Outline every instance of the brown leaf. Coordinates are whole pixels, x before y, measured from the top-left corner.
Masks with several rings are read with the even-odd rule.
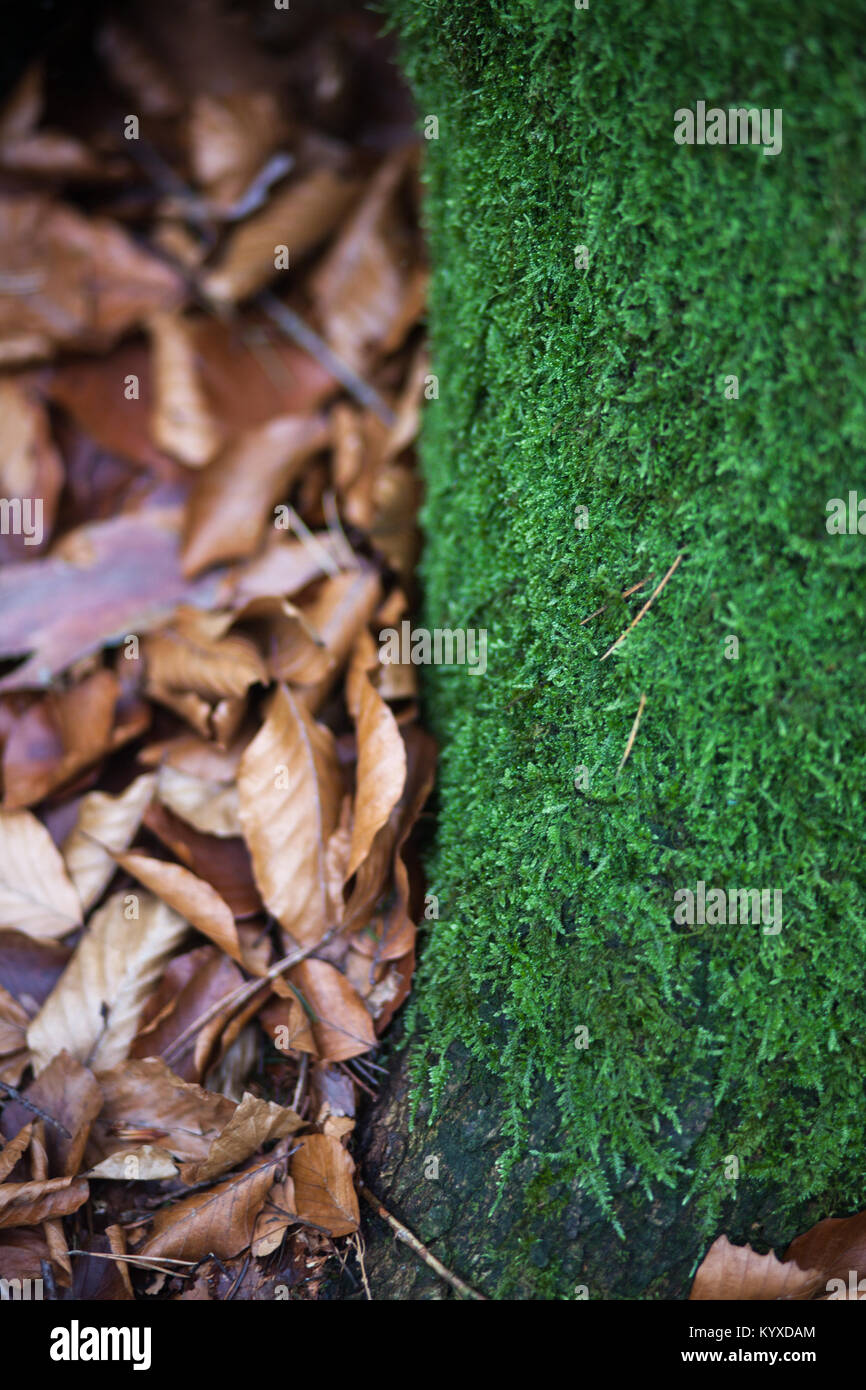
[[[205,1159],[215,1139],[229,1121],[236,1108],[233,1101],[179,1078],[161,1058],[152,1057],[140,1060],[128,1060],[118,1067],[99,1073],[98,1079],[104,1098],[104,1104],[92,1128],[85,1161],[90,1165],[96,1165],[109,1156],[123,1150],[136,1141],[149,1140],[180,1160],[200,1161]]]
[[[208,566],[229,560],[243,559],[253,554],[262,539],[273,508],[292,483],[303,463],[326,444],[330,433],[323,417],[309,416],[278,416],[239,437],[197,476],[188,502],[182,560],[184,574],[191,578]]]
[[[18,1162],[29,1146],[33,1129],[33,1122],[29,1121],[15,1134],[7,1141],[0,1151],[0,1182],[4,1182],[12,1172]]]
[[[166,960],[188,931],[187,923],[165,904],[147,895],[136,895],[139,917],[129,920],[126,915],[127,898],[117,893],[92,917],[68,967],[28,1030],[28,1042],[33,1052],[37,1071],[41,1071],[63,1047],[94,1070],[113,1067],[127,1056],[144,1003],[161,974]]]
[[[121,794],[114,796],[101,792],[89,793],[82,798],[74,828],[63,842],[62,851],[67,869],[85,910],[89,909],[103,893],[116,869],[114,855],[128,848],[140,825],[155,788],[157,780],[155,774],[144,774],[133,781]]]
[[[149,684],[156,689],[191,690],[207,699],[218,699],[225,696],[244,696],[253,683],[267,683],[267,673],[257,649],[249,639],[239,634],[222,635],[232,616],[216,613],[205,613],[185,607],[178,610],[171,624],[146,639],[142,645],[142,653],[146,664]]]
[[[204,1192],[196,1193],[182,1201],[173,1203],[158,1213],[154,1220],[151,1236],[136,1253],[142,1256],[192,1260],[197,1262],[209,1254],[226,1260],[246,1249],[252,1239],[258,1214],[275,1180],[277,1160],[270,1158]]]
[[[5,562],[15,559],[31,558],[50,542],[56,507],[64,475],[61,457],[53,442],[47,412],[32,392],[16,379],[5,378],[0,381],[0,493],[14,520],[16,508],[20,510],[21,532],[0,535],[0,557]]]
[[[276,247],[286,245],[291,266],[323,240],[340,221],[357,196],[358,182],[343,179],[326,169],[320,169],[298,180],[273,196],[267,207],[246,221],[234,232],[217,264],[204,280],[204,290],[215,300],[235,301],[246,298],[264,286],[278,273],[275,267]]]
[[[229,995],[244,982],[240,970],[226,955],[213,946],[207,945],[195,949],[169,962],[156,992],[148,1002],[142,1016],[141,1026],[130,1050],[130,1057],[141,1058],[170,1055],[172,1070],[186,1081],[200,1081],[216,1041],[226,1027],[226,1019],[219,1015],[210,1023],[195,1033],[188,1045],[175,1058],[173,1042],[211,1006]]]
[[[314,720],[286,688],[279,687],[273,698],[263,727],[244,753],[238,775],[241,823],[250,849],[256,881],[266,905],[292,939],[309,945],[321,939],[333,925],[327,885],[325,857],[328,839],[338,824],[342,792],[341,778],[332,733]]]
[[[243,962],[243,954],[233,916],[230,909],[213,887],[180,865],[156,859],[137,852],[125,852],[116,856],[117,863],[193,926],[212,940],[234,960]]]
[[[35,1225],[47,1220],[70,1214],[79,1209],[88,1198],[89,1186],[85,1180],[73,1180],[69,1176],[39,1181],[0,1184],[0,1227],[11,1227]]]
[[[265,1144],[293,1133],[303,1124],[302,1120],[293,1110],[246,1093],[223,1130],[215,1139],[205,1159],[184,1163],[181,1171],[183,1180],[190,1185],[208,1182],[244,1162]]]
[[[190,584],[183,580],[178,567],[178,531],[181,514],[177,509],[156,508],[85,526],[66,536],[50,557],[0,569],[0,610],[3,614],[0,659],[28,654],[30,658],[0,681],[0,691],[48,685],[53,676],[78,659],[127,634],[139,635],[162,625],[179,603],[212,604],[219,590],[218,574]]]
[[[359,634],[370,620],[380,600],[382,590],[380,576],[369,567],[360,567],[354,571],[330,577],[319,585],[315,595],[303,609],[304,619],[317,636],[331,657],[331,667],[319,682],[299,692],[299,697],[310,710],[316,711],[326,699],[348,659]]]
[[[393,809],[400,799],[405,784],[407,764],[405,746],[394,716],[367,676],[362,675],[360,682],[359,712],[357,717],[358,761],[351,847],[345,878],[350,878],[367,855],[377,832],[388,820]]]
[[[45,1125],[45,1147],[51,1172],[56,1176],[74,1176],[78,1173],[91,1126],[103,1103],[102,1092],[92,1073],[66,1051],[60,1051],[43,1071],[27,1088],[23,1095],[45,1114],[50,1115],[58,1125]],[[3,1133],[9,1134],[32,1118],[32,1111],[14,1099],[4,1109],[2,1121]]]
[[[311,1025],[319,1060],[338,1061],[362,1054],[376,1046],[376,1036],[371,1015],[356,991],[343,974],[328,962],[308,958],[289,971],[289,978],[300,994],[311,1017]]]
[[[160,770],[158,782],[158,800],[175,815],[203,834],[224,838],[240,836],[241,832],[238,808],[238,794],[235,782],[211,781],[180,771],[165,763]]]
[[[147,1144],[140,1146],[116,1150],[85,1173],[88,1178],[100,1178],[105,1180],[134,1181],[160,1181],[177,1176],[178,1168],[170,1153],[157,1145]]]
[[[824,1277],[817,1268],[803,1269],[791,1259],[781,1263],[773,1253],[758,1255],[748,1246],[734,1247],[725,1236],[720,1236],[713,1244],[698,1270],[689,1296],[691,1300],[725,1300],[752,1301],[786,1299],[800,1300],[811,1298]]]
[[[402,309],[404,297],[404,266],[407,256],[407,243],[387,211],[407,166],[407,154],[404,149],[392,155],[378,171],[359,206],[312,277],[310,287],[318,317],[328,341],[339,357],[356,369],[365,369]]]
[[[64,863],[47,830],[30,811],[0,811],[0,925],[13,928],[35,938],[50,938],[63,936],[81,923],[82,917],[78,896],[68,877]]]
[[[200,381],[193,338],[187,322],[177,313],[162,313],[151,317],[147,324],[152,346],[155,401],[152,419],[153,438],[160,448],[190,467],[199,468],[207,464],[220,447],[221,434]]]
[[[145,825],[173,852],[174,856],[197,876],[210,884],[227,904],[236,919],[247,918],[263,910],[263,905],[253,878],[251,859],[247,845],[240,836],[224,837],[200,832],[161,805],[153,805],[145,816]]]
[[[298,1216],[323,1228],[333,1236],[350,1234],[358,1229],[360,1218],[357,1197],[353,1182],[354,1165],[350,1156],[337,1140],[327,1135],[313,1134],[301,1140],[299,1150],[292,1156],[290,1173],[294,1183]]]
[[[18,293],[7,293],[0,297],[0,363],[18,363],[51,356],[56,348],[104,348],[151,313],[177,302],[183,290],[177,275],[163,263],[139,248],[119,226],[105,219],[86,218],[72,208],[39,195],[4,196],[0,201],[0,257],[7,280],[20,285]]]
[[[834,1300],[865,1296],[859,1290],[859,1280],[866,1277],[866,1211],[847,1218],[831,1218],[821,1221],[793,1241],[786,1252],[786,1260],[793,1261],[803,1269],[820,1269],[826,1289],[826,1297]],[[831,1289],[830,1284],[835,1281],[836,1287]]]
[[[64,690],[52,690],[41,700],[36,702],[21,716],[7,741],[3,754],[4,804],[12,809],[38,803],[51,792],[69,782],[92,764],[141,731],[141,720],[134,719],[125,729],[115,724],[120,687],[117,677],[109,670],[99,669],[76,685]],[[144,723],[150,715],[144,710]]]
[[[296,1206],[296,1196],[292,1177],[287,1177],[283,1183],[275,1183],[258,1217],[252,1244],[252,1253],[258,1258],[262,1258],[271,1253],[281,1244],[287,1227],[297,1223]]]

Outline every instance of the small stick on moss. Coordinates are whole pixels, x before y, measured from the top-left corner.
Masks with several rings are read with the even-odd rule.
[[[359,1183],[359,1192],[394,1232],[397,1238],[403,1242],[442,1279],[452,1287],[461,1297],[481,1301],[488,1301],[485,1296],[475,1291],[457,1276],[450,1271],[398,1220],[384,1207],[365,1184]]]
[[[653,577],[652,573],[643,580],[622,591],[620,596],[623,600],[640,589]],[[584,625],[601,614],[606,610],[607,605],[604,604],[581,621],[580,625]]]
[[[646,701],[646,694],[642,693],[637,711],[623,756],[617,771],[621,771],[631,752],[636,736]]]
[[[628,627],[603,655],[599,660],[605,660],[625,639],[628,634],[637,624],[649,609],[657,596],[662,590],[680,563],[685,551],[681,551],[655,590]]]

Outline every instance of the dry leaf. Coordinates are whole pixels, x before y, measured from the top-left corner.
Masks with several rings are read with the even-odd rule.
[[[178,302],[183,286],[174,271],[138,247],[120,227],[104,219],[87,218],[72,208],[39,195],[4,196],[0,201],[0,257],[6,281],[19,285],[18,292],[0,295],[0,363],[19,363],[51,356],[57,347],[98,349],[109,346],[116,338],[158,310]]]
[[[276,247],[287,246],[290,266],[319,244],[340,221],[358,193],[358,183],[338,177],[329,170],[322,168],[277,193],[263,211],[244,222],[233,235],[217,265],[204,279],[204,290],[215,300],[236,301],[247,297],[267,284],[278,272],[275,266]]]
[[[158,781],[158,795],[160,802],[177,816],[202,833],[223,838],[239,836],[242,832],[239,818],[237,786],[233,783],[207,781],[177,769],[165,763],[160,770]]]
[[[731,1244],[725,1236],[720,1236],[713,1244],[698,1270],[689,1296],[691,1300],[732,1300],[745,1301],[810,1298],[822,1281],[822,1276],[817,1269],[804,1269],[792,1260],[781,1263],[774,1254],[758,1255],[748,1246],[738,1247]]]
[[[190,584],[183,580],[178,567],[178,532],[181,512],[172,508],[155,508],[82,527],[65,536],[49,557],[0,569],[0,610],[3,614],[0,659],[29,655],[29,659],[0,680],[0,690],[15,690],[48,685],[53,677],[73,662],[109,643],[121,641],[127,634],[140,635],[161,625],[180,603],[211,604],[219,591],[218,574]]]
[[[406,751],[395,718],[366,675],[360,677],[359,713],[357,717],[358,761],[351,847],[345,879],[352,876],[369,851],[376,834],[385,823],[402,795],[406,778]]]
[[[289,978],[301,995],[309,1013],[318,1056],[322,1060],[335,1062],[359,1055],[376,1046],[376,1036],[371,1015],[356,991],[344,975],[331,964],[317,959],[309,959],[300,963],[289,972]]]
[[[205,1159],[187,1163],[182,1166],[182,1175],[185,1182],[192,1185],[210,1181],[244,1162],[267,1142],[282,1138],[295,1132],[303,1123],[299,1116],[292,1110],[245,1093],[223,1131],[215,1138]]]
[[[205,1192],[197,1193],[162,1210],[154,1220],[151,1236],[137,1252],[140,1256],[170,1258],[197,1261],[209,1254],[226,1260],[246,1249],[252,1239],[258,1214],[275,1179],[276,1161],[269,1159]]]
[[[342,793],[341,777],[332,733],[314,720],[286,688],[280,686],[272,700],[265,723],[244,754],[239,769],[240,818],[251,854],[255,879],[267,907],[294,940],[307,944],[316,943],[334,926],[327,887],[325,856],[328,840],[338,823]]]
[[[86,912],[99,898],[116,870],[114,855],[128,848],[140,825],[155,788],[157,780],[155,774],[145,774],[135,779],[118,797],[99,792],[88,793],[81,801],[75,825],[63,844],[62,851],[68,872]]]
[[[273,508],[288,489],[304,462],[327,443],[329,432],[325,419],[309,415],[277,417],[237,438],[216,459],[197,475],[187,507],[182,560],[184,574],[191,578],[210,565],[251,556],[260,544],[269,520],[273,521]]]
[[[313,1134],[301,1140],[299,1150],[292,1156],[290,1173],[294,1183],[298,1215],[324,1229],[334,1236],[350,1234],[358,1229],[360,1219],[357,1197],[353,1182],[354,1165],[350,1156],[337,1140],[327,1135]]]
[[[145,894],[135,895],[139,917],[129,920],[124,913],[130,899],[116,893],[91,919],[65,972],[27,1031],[36,1069],[40,1072],[63,1047],[93,1070],[110,1068],[125,1059],[137,1028],[142,1006],[162,973],[166,960],[188,931],[187,923],[165,904]]]
[[[151,1142],[180,1160],[202,1161],[235,1111],[235,1104],[223,1096],[204,1090],[201,1086],[181,1080],[160,1058],[128,1060],[116,1068],[99,1073],[97,1078],[104,1097],[103,1106],[92,1127],[85,1161],[92,1166],[137,1142]]]
[[[162,313],[151,317],[148,323],[153,355],[153,376],[155,399],[152,417],[152,434],[157,445],[186,465],[201,468],[216,454],[221,442],[221,433],[212,413],[199,378],[194,341],[189,326],[179,314]]]
[[[213,887],[180,865],[150,857],[139,852],[126,852],[115,856],[118,864],[193,926],[211,939],[234,960],[243,962],[243,954],[233,916],[230,909]]]
[[[82,923],[81,906],[62,859],[45,827],[28,811],[0,811],[0,926],[13,928],[35,938],[54,938],[62,936]]]

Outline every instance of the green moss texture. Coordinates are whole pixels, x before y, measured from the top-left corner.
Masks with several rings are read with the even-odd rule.
[[[438,845],[428,871],[441,916],[429,923],[410,1021],[418,1085],[441,1087],[448,1045],[458,1039],[496,1075],[516,1158],[538,1089],[553,1087],[560,1119],[544,1152],[600,1202],[628,1166],[650,1190],[675,1185],[711,1223],[740,1180],[778,1185],[783,1208],[817,1195],[825,1212],[866,1206],[866,858],[863,847],[866,732],[866,535],[827,532],[827,503],[856,489],[866,499],[864,329],[866,226],[866,10],[837,0],[592,0],[580,11],[567,0],[389,0],[421,115],[438,117],[438,138],[426,142],[427,223],[434,269],[430,332],[440,396],[425,408],[426,626],[488,630],[487,673],[430,667],[427,697],[442,751]],[[757,145],[676,145],[674,112],[703,102],[783,111],[783,149],[773,157]],[[783,891],[782,926],[675,922],[674,892],[709,887]],[[680,566],[625,642],[601,659],[681,552]],[[697,1144],[679,1143],[683,1112],[699,1103],[708,1113]],[[643,715],[628,762],[619,768],[642,695]],[[648,585],[625,600],[620,591],[652,575]]]

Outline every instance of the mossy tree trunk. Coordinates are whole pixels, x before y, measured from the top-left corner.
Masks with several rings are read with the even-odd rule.
[[[713,1233],[788,1239],[814,1197],[821,1217],[862,1206],[866,879],[862,873],[865,537],[830,532],[827,504],[857,488],[866,420],[866,381],[862,368],[866,16],[838,0],[619,1],[578,10],[566,0],[389,0],[426,132],[427,215],[434,267],[431,330],[438,395],[425,409],[426,626],[487,632],[486,671],[430,669],[426,697],[442,750],[438,842],[428,870],[435,900],[409,1016],[414,1096],[437,1106],[433,1127],[407,1131],[405,1060],[375,1116],[368,1180],[461,1276],[502,1297],[679,1295]],[[781,922],[678,920],[675,893],[698,886],[783,893]],[[678,114],[698,105],[760,113],[751,143],[677,144]],[[385,1234],[373,1237],[368,1259],[384,1296],[400,1294],[410,1257]],[[605,656],[678,556],[678,570],[627,639]],[[778,149],[762,139],[761,110],[782,137]],[[621,762],[639,706],[643,716],[626,765]],[[414,1269],[410,1294],[437,1287]],[[423,1175],[429,1157],[441,1160],[438,1180]]]

